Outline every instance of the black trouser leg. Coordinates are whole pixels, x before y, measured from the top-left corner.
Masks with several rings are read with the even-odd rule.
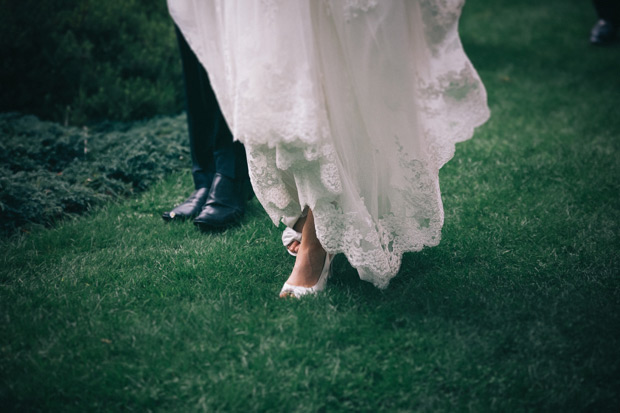
[[[232,179],[241,178],[242,180],[248,178],[248,170],[246,156],[244,146],[239,142],[235,142],[231,145],[226,145],[216,149],[214,153],[216,165],[216,171],[221,174],[226,176]]]
[[[242,145],[238,142],[233,142],[233,137],[222,114],[213,91],[206,71],[196,57],[179,30],[175,27],[182,59],[184,80],[187,100],[187,113],[191,155],[192,159],[192,173],[196,189],[209,187],[216,171],[230,178],[243,178],[248,176],[245,152]]]

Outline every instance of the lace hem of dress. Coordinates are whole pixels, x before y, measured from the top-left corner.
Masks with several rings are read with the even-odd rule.
[[[467,140],[473,136],[474,129],[488,119],[489,113],[484,102],[478,102],[480,109],[451,127],[452,137],[433,143],[436,156],[425,161],[411,158],[405,151],[399,152],[398,164],[406,178],[406,183],[388,193],[391,207],[383,215],[375,217],[370,214],[363,198],[358,196],[347,196],[350,189],[344,183],[333,147],[328,143],[313,145],[301,144],[302,150],[289,142],[282,142],[273,146],[265,144],[246,144],[251,179],[257,196],[275,225],[283,218],[299,215],[306,205],[313,210],[317,235],[323,247],[331,254],[344,253],[351,265],[358,270],[361,279],[371,282],[379,288],[385,288],[399,271],[404,253],[418,251],[425,247],[437,246],[440,241],[444,217],[437,172],[439,160],[442,165],[453,156],[456,142]]]

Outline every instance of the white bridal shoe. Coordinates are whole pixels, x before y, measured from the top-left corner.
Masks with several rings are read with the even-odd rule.
[[[302,233],[297,231],[290,227],[286,227],[282,234],[282,242],[289,254],[293,256],[297,256],[297,253],[292,251],[288,248],[293,241],[297,241],[301,244],[302,237]]]
[[[326,256],[323,268],[321,273],[319,279],[315,285],[311,287],[295,286],[285,283],[282,288],[280,294],[281,297],[292,296],[299,298],[305,295],[311,294],[315,294],[325,289],[327,280],[331,273],[331,263],[334,256],[326,252]]]

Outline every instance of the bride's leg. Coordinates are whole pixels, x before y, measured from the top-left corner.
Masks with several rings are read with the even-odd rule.
[[[321,245],[316,235],[312,211],[308,209],[308,213],[302,231],[302,241],[299,247],[298,253],[293,270],[287,281],[288,284],[296,286],[311,287],[317,283],[324,265],[326,252]]]

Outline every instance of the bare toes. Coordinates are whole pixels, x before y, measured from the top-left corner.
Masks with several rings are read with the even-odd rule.
[[[291,252],[298,253],[300,245],[301,244],[297,241],[295,240],[287,247]]]

